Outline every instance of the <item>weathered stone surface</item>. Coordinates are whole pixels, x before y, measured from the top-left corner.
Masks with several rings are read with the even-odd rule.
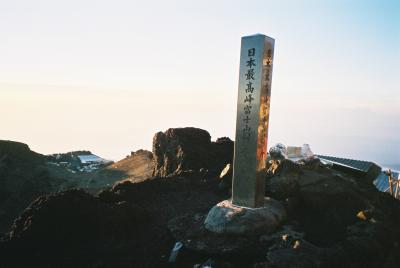
[[[285,209],[281,203],[275,200],[266,197],[264,206],[259,208],[249,208],[233,206],[230,200],[226,200],[219,203],[210,210],[204,223],[206,228],[212,232],[221,233],[241,234],[250,233],[265,233],[272,232],[281,225],[282,221],[286,218],[286,213]]]
[[[172,128],[164,132],[159,132],[154,136],[153,141],[154,168],[153,173],[154,176],[164,177],[182,174],[186,171],[198,171],[203,168],[212,173],[218,172],[228,163],[232,162],[233,152],[233,142],[228,138],[220,138],[215,142],[211,142],[211,136],[207,131],[196,128]]]

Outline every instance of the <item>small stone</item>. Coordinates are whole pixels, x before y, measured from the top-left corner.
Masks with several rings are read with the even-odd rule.
[[[358,212],[357,217],[358,218],[361,220],[367,220],[367,219],[363,211],[359,211],[361,212]]]
[[[299,240],[297,240],[294,242],[293,249],[295,249],[299,248],[301,244]]]
[[[231,164],[227,164],[223,170],[221,172],[219,176],[219,177],[221,181],[220,185],[221,184],[220,188],[230,188],[232,185],[232,183],[233,169]]]
[[[224,179],[224,176],[225,178],[228,174],[232,172],[231,168],[231,164],[227,164],[223,170],[221,172],[219,177],[221,178],[219,179]]]
[[[369,210],[362,210],[364,211],[359,211],[357,215],[357,218],[361,220],[365,220],[363,221],[371,219],[372,215],[371,211]]]

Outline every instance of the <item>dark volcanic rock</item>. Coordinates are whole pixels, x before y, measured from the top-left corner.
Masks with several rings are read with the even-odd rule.
[[[258,268],[290,268],[294,267],[301,268],[321,267],[321,260],[324,253],[324,249],[318,247],[304,240],[304,233],[295,230],[294,226],[286,225],[279,231],[272,235],[263,236],[259,239],[262,241],[269,241],[273,244],[268,248],[266,256],[266,262],[258,263],[253,267]]]
[[[286,201],[291,219],[297,222],[305,235],[304,239],[320,247],[325,249],[324,254],[317,258],[322,267],[381,267],[391,256],[390,250],[385,249],[399,246],[400,232],[394,226],[400,223],[400,202],[389,195],[378,191],[365,176],[353,176],[333,170],[321,164],[319,160],[315,159],[304,163],[294,163],[287,160],[277,161],[270,161],[269,166],[267,184],[267,195]]]
[[[144,210],[125,202],[113,204],[109,204],[102,202],[97,198],[81,190],[69,190],[59,193],[40,197],[33,202],[15,221],[11,228],[9,235],[11,240],[20,240],[32,241],[40,237],[44,246],[50,246],[54,243],[61,243],[74,247],[86,241],[91,241],[101,239],[105,237],[110,237],[111,233],[114,237],[121,236],[118,238],[129,237],[132,231],[135,231],[136,226],[148,221],[149,217]]]
[[[239,253],[244,250],[249,251],[258,244],[258,237],[254,235],[222,235],[211,232],[205,228],[204,223],[205,217],[207,215],[195,214],[187,214],[174,218],[168,222],[168,227],[176,239],[183,242],[186,248],[192,250],[206,254],[215,255]]]
[[[309,237],[315,242],[324,244],[334,242],[344,237],[347,226],[354,223],[358,220],[356,216],[359,211],[366,209],[372,206],[370,199],[376,195],[382,195],[372,185],[356,178],[330,169],[322,165],[318,159],[302,164],[297,164],[287,160],[270,161],[269,172],[270,176],[267,180],[267,195],[278,199],[291,201],[296,206],[291,208],[293,216],[303,223],[305,230]]]
[[[107,258],[110,254],[118,254],[127,250],[131,251],[130,262],[134,263],[135,259],[141,259],[147,246],[143,246],[143,241],[153,238],[148,227],[150,216],[145,210],[127,202],[120,202],[112,204],[103,202],[99,199],[81,190],[69,190],[63,192],[38,198],[16,219],[6,240],[8,254],[1,259],[11,266],[24,265],[26,260],[33,267],[45,261],[46,266],[71,262],[71,266],[87,265],[100,260],[103,264],[107,262]],[[23,259],[12,259],[15,253],[25,255]]]
[[[171,177],[167,179],[163,178],[156,178],[138,183],[132,183],[128,181],[117,184],[110,190],[105,190],[99,193],[99,198],[105,202],[114,203],[124,201],[144,207],[153,215],[157,218],[157,222],[161,224],[165,224],[171,219],[177,216],[183,215],[187,213],[206,213],[212,206],[229,197],[225,192],[221,192],[218,188],[219,178],[210,178],[200,173],[190,173],[182,176]]]
[[[196,128],[172,128],[164,132],[159,132],[154,136],[153,141],[154,169],[153,176],[163,177],[182,174],[186,171],[198,171],[203,168],[208,170],[213,173],[220,171],[222,167],[228,163],[232,162],[233,152],[233,142],[228,138],[220,138],[215,142],[211,142],[211,136],[207,131]]]

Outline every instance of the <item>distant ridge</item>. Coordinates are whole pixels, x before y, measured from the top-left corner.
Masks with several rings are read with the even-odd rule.
[[[152,177],[153,167],[153,156],[152,152],[145,150],[139,150],[135,152],[130,153],[132,154],[123,159],[114,163],[105,169],[112,170],[123,171],[129,181],[135,182],[139,182],[147,179]]]

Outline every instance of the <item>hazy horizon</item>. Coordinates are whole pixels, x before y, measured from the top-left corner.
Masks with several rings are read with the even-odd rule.
[[[275,38],[275,54],[272,88],[269,146],[279,142],[289,145],[309,144],[315,153],[372,161],[386,165],[400,165],[400,93],[397,77],[400,73],[400,3],[396,1],[273,1],[203,1],[199,2],[175,1],[105,1],[33,1],[22,0],[0,3],[0,31],[4,41],[0,43],[0,108],[1,118],[0,139],[21,141],[28,144],[32,150],[46,154],[86,149],[108,159],[117,160],[138,149],[151,149],[152,138],[156,132],[175,127],[197,127],[209,131],[213,140],[224,135],[234,139],[240,44],[240,36],[262,33]]]

